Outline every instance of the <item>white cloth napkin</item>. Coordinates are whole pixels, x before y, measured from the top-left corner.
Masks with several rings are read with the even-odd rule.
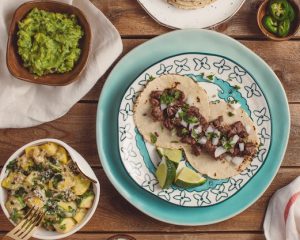
[[[267,240],[300,240],[300,177],[297,177],[295,180],[285,187],[277,191],[276,192],[271,199],[266,213],[264,224],[264,229],[265,235]]]
[[[29,83],[19,80],[11,76],[6,65],[6,47],[9,27],[13,13],[18,6],[27,1],[21,0],[0,0],[0,97],[0,128],[17,128],[34,126],[49,121],[56,119],[62,116],[93,87],[98,80],[120,54],[123,48],[121,39],[119,34],[115,28],[102,13],[88,0],[60,0],[63,2],[71,4],[82,10],[91,26],[92,36],[92,41],[88,63],[84,71],[74,83],[61,87],[46,86]]]

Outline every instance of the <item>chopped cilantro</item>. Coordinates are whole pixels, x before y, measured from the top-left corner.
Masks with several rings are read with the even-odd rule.
[[[208,75],[207,78],[208,80],[212,81],[214,76],[215,75]]]
[[[9,162],[9,163],[6,168],[6,170],[13,171],[14,171],[18,168],[17,164],[17,160],[16,159],[14,160]]]
[[[60,183],[63,179],[62,175],[60,174],[55,174],[53,178],[52,179],[52,183],[54,188],[57,188],[59,181]]]
[[[59,228],[62,230],[66,230],[66,224],[63,224],[62,226],[61,224]]]
[[[25,191],[24,187],[20,187],[17,191],[16,189],[15,196],[23,197],[26,193],[27,195],[26,189]]]
[[[235,84],[234,89],[239,90],[241,87],[237,85],[236,86]]]
[[[197,140],[199,136],[198,135],[195,130],[196,129],[192,129],[191,136],[193,138],[196,140]]]
[[[227,113],[229,117],[235,116],[234,115],[234,113],[230,112]]]
[[[11,220],[16,223],[22,218],[22,214],[17,210],[14,208],[13,211],[10,216]]]
[[[151,75],[148,80],[148,81],[152,81],[156,78]]]
[[[182,136],[183,135],[186,135],[190,132],[185,128],[184,127],[181,131]]]
[[[155,144],[157,141],[157,136],[155,134],[151,133],[150,134],[150,139],[152,144]]]
[[[198,122],[198,118],[194,116],[189,116],[184,120],[188,123],[197,123]]]

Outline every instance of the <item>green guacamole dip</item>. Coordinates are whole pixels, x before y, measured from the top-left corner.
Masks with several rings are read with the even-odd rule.
[[[34,7],[22,22],[21,20],[18,24],[19,29],[17,34],[18,38],[17,44],[18,46],[18,52],[22,59],[24,66],[37,76],[42,76],[51,73],[64,73],[72,70],[81,53],[81,49],[79,47],[79,40],[83,37],[84,33],[80,25],[77,24],[76,16],[71,15],[49,12],[35,8]]]

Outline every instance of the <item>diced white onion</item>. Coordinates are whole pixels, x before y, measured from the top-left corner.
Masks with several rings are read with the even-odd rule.
[[[239,149],[242,153],[244,150],[245,144],[243,143],[239,143]]]
[[[206,144],[207,140],[207,138],[205,137],[201,137],[198,142],[203,145]]]
[[[165,110],[167,107],[167,105],[162,103],[160,106],[161,110]]]
[[[190,131],[197,125],[199,124],[197,123],[190,123],[189,125],[189,129]]]
[[[241,104],[237,102],[238,103],[234,103],[230,104],[230,106],[232,109],[236,109],[235,110],[240,108],[241,106]]]
[[[246,126],[246,132],[249,134],[251,130],[251,126],[247,125]]]
[[[206,133],[210,133],[214,132],[214,128],[210,125],[209,125],[206,131]]]
[[[232,163],[236,165],[240,165],[244,160],[244,158],[242,157],[233,157],[232,162]]]
[[[215,158],[217,158],[226,152],[226,149],[221,146],[219,147],[217,147],[214,154],[215,156]]]
[[[231,162],[232,161],[232,157],[230,155],[226,155],[225,158],[227,161]]]
[[[198,127],[194,129],[194,130],[196,134],[200,134],[202,131],[202,127],[200,124]]]
[[[219,138],[216,138],[216,137],[212,139],[212,143],[215,147],[219,142]]]
[[[234,145],[238,142],[239,138],[239,136],[238,135],[234,135],[230,143],[233,145]]]
[[[215,129],[214,132],[219,138],[220,136],[221,135],[219,130],[217,129]]]
[[[186,102],[188,105],[193,105],[193,98],[190,96],[188,96]]]
[[[187,127],[187,123],[183,120],[181,120],[181,125],[186,128]]]

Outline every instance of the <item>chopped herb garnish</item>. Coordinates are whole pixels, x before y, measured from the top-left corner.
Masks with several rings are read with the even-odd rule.
[[[206,135],[209,141],[210,140],[214,138],[218,137],[218,134],[214,132],[210,132],[206,133]]]
[[[184,127],[181,131],[182,136],[183,135],[186,135],[190,132],[185,128]]]
[[[61,224],[59,228],[62,230],[66,230],[66,224],[63,224],[62,226]]]
[[[199,136],[198,135],[195,130],[196,129],[192,129],[191,136],[193,138],[196,140],[197,140]]]
[[[152,81],[156,78],[151,75],[148,80],[148,81]]]
[[[213,104],[221,103],[220,102],[220,100],[215,100],[210,102]]]
[[[213,80],[214,75],[208,75],[207,78],[208,79],[211,81]]]
[[[52,183],[54,188],[57,188],[58,183],[62,181],[63,179],[62,175],[60,174],[55,174],[53,178],[52,179]]]
[[[235,84],[234,89],[239,90],[241,87],[237,85],[236,86]]]
[[[15,196],[23,197],[26,193],[27,195],[26,189],[25,191],[24,187],[20,187],[19,189],[15,191]]]
[[[198,123],[198,118],[194,116],[190,116],[188,117],[184,120],[188,123]]]
[[[16,159],[14,160],[9,162],[6,168],[6,170],[13,171],[14,171],[18,168],[17,164],[17,160]]]
[[[13,210],[13,211],[10,216],[11,220],[16,223],[19,221],[22,216],[22,215],[18,210],[14,209]]]
[[[238,101],[234,99],[233,100],[229,100],[228,103],[230,104],[234,104],[238,103]]]
[[[263,146],[265,145],[261,143],[260,142],[259,147]]]
[[[157,136],[155,134],[151,133],[150,134],[150,139],[152,144],[155,144],[157,141]]]
[[[230,112],[227,113],[229,117],[235,116],[234,115],[234,113]]]

